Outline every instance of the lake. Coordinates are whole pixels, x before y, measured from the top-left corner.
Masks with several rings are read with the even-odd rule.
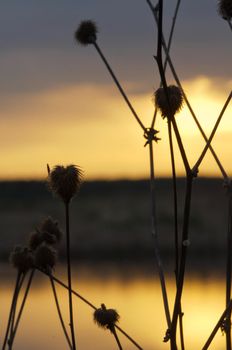
[[[79,264],[73,268],[73,288],[98,307],[101,303],[105,303],[108,308],[116,308],[121,317],[119,325],[141,345],[144,350],[158,350],[169,349],[169,344],[162,342],[166,329],[160,287],[155,270],[145,264],[141,266],[134,265],[102,263],[97,265],[89,265]],[[52,349],[61,350],[68,349],[57,315],[49,279],[40,272],[36,272],[15,341],[14,350],[29,350]],[[220,275],[212,272],[208,274],[200,274],[189,273],[185,285],[182,304],[184,313],[184,327],[186,343],[186,349],[191,350],[201,349],[224,309],[224,283]],[[93,321],[92,309],[74,296],[74,307],[77,348],[85,350],[117,350],[117,346],[110,332],[98,328]],[[1,318],[0,329],[0,337],[2,342],[11,300],[15,276],[15,271],[7,265],[1,264],[0,275],[1,280],[0,311]],[[56,287],[66,324],[68,323],[67,291],[60,287]],[[210,349],[212,350],[225,349],[225,337],[219,331]],[[172,306],[175,293],[175,283],[172,278],[168,278],[167,283],[170,305]],[[136,349],[124,336],[119,333],[123,348],[129,350]],[[65,268],[59,264],[54,274],[65,281]]]

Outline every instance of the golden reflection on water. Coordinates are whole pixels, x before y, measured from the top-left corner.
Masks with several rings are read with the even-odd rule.
[[[169,349],[169,345],[162,342],[166,329],[160,289],[156,276],[151,276],[144,278],[137,276],[132,276],[128,279],[113,274],[104,279],[102,275],[91,273],[87,269],[74,275],[73,287],[81,294],[97,306],[103,302],[108,307],[116,308],[121,316],[120,326],[124,329],[146,350],[156,350]],[[61,350],[68,349],[58,319],[49,280],[38,272],[32,286],[15,342],[15,350],[40,349],[52,349]],[[186,282],[183,296],[184,326],[187,350],[201,349],[224,309],[224,286],[221,280],[214,278],[191,277]],[[92,321],[92,309],[75,297],[74,302],[76,335],[77,339],[78,349],[91,350],[117,350],[117,345],[109,332],[98,328]],[[12,294],[13,279],[9,282],[1,285],[6,287],[1,289],[1,303],[0,307],[1,319],[0,330],[2,339],[5,327]],[[67,292],[61,286],[57,288],[66,324],[68,324],[68,315]],[[216,350],[225,348],[225,339],[219,331],[210,349]],[[170,304],[172,308],[175,292],[175,285],[173,280],[169,279],[167,285],[170,298]],[[136,348],[123,336],[119,335],[125,349],[131,350]]]

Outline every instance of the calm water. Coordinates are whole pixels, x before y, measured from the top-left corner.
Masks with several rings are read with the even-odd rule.
[[[107,307],[116,308],[121,315],[120,326],[128,332],[145,350],[156,350],[169,349],[169,345],[162,342],[166,328],[159,284],[156,277],[149,273],[137,273],[133,270],[123,268],[116,271],[109,268],[105,271],[104,267],[95,269],[82,267],[74,270],[74,280],[73,284],[75,289],[97,306],[104,302]],[[37,272],[28,299],[16,339],[14,349],[20,350],[35,349],[33,350],[50,349],[62,350],[68,349],[59,323],[50,285],[48,278]],[[186,349],[191,350],[201,349],[224,308],[224,285],[222,280],[214,276],[206,277],[193,276],[187,279],[183,298],[184,324],[186,340]],[[75,320],[78,349],[89,350],[118,350],[114,340],[109,332],[98,328],[92,321],[92,309],[76,298],[74,298]],[[3,336],[12,295],[12,290],[14,283],[14,272],[2,264],[0,273],[1,279],[0,311],[1,319],[0,328],[1,342]],[[68,323],[67,292],[60,287],[57,287],[62,308],[66,322]],[[210,349],[215,350],[225,349],[225,339],[219,331]],[[168,279],[167,284],[171,307],[172,305],[175,291],[173,279]],[[130,350],[135,349],[123,335],[119,334],[124,349]],[[64,270],[60,266],[55,274],[65,281]]]

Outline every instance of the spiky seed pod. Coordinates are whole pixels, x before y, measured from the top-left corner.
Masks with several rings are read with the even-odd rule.
[[[163,117],[164,118],[169,116],[170,115],[171,117],[181,110],[183,103],[183,95],[181,90],[178,86],[171,85],[167,87],[168,97],[168,101],[164,88],[160,87],[162,88],[157,89],[154,95],[154,99],[156,107],[160,110]]]
[[[69,203],[72,198],[77,194],[80,188],[82,181],[83,176],[80,168],[74,165],[70,165],[66,167],[58,165],[53,168],[48,177],[48,180],[49,186],[51,190],[54,194],[59,196],[65,203]]]
[[[43,243],[36,249],[35,254],[35,266],[42,269],[50,272],[54,267],[56,263],[57,257],[57,252],[55,249],[48,245],[44,243]]]
[[[45,234],[45,236],[48,236],[48,234],[50,235],[55,237],[57,242],[60,242],[63,235],[63,233],[60,229],[57,221],[53,220],[51,217],[47,217],[42,223],[39,229],[39,230]],[[48,240],[47,243],[49,243]],[[55,241],[54,243],[56,243]],[[51,242],[50,244],[52,244]]]
[[[9,259],[13,266],[18,269],[18,271],[22,273],[26,273],[29,269],[33,268],[34,264],[34,258],[31,251],[28,247],[18,246],[16,246],[12,252],[11,251]]]
[[[94,318],[94,322],[100,327],[107,329],[112,329],[117,322],[118,322],[120,317],[116,310],[114,309],[107,309],[105,305],[103,304],[101,304],[101,308],[95,310],[93,317]]]
[[[218,9],[219,13],[223,19],[227,20],[231,20],[232,16],[232,0],[220,0],[218,3]]]
[[[79,43],[83,45],[94,44],[92,43],[96,42],[98,29],[97,28],[96,23],[90,20],[86,20],[81,22],[76,32],[75,33],[75,37],[78,43]]]

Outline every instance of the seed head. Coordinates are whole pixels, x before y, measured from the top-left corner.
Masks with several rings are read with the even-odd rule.
[[[40,232],[38,230],[36,231],[35,231],[30,234],[28,244],[30,249],[33,251],[43,242],[43,238]]]
[[[226,20],[231,20],[232,16],[232,0],[220,0],[218,3],[218,11],[222,18]]]
[[[117,322],[118,322],[120,317],[116,310],[114,309],[107,309],[105,305],[103,304],[101,304],[101,308],[95,310],[93,317],[94,318],[94,322],[100,327],[107,329],[112,329]]]
[[[63,234],[59,227],[58,222],[54,220],[50,217],[47,217],[42,223],[39,229],[40,231],[44,233],[44,235],[48,237],[48,235],[53,236],[53,241],[55,238],[56,242],[53,243],[60,242],[63,235]],[[47,243],[49,243],[48,241]],[[52,244],[51,242],[50,244]],[[51,238],[50,239],[51,241]]]
[[[171,85],[167,87],[168,99],[167,101],[167,97],[164,88],[160,88],[155,92],[154,97],[155,104],[158,109],[160,109],[163,118],[168,117],[171,113],[171,116],[173,116],[178,112],[181,110],[183,103],[183,96],[182,92],[179,87],[172,85]]]
[[[9,259],[13,266],[18,269],[19,272],[25,273],[31,268],[34,266],[34,259],[32,253],[28,247],[18,246],[16,246],[12,252],[11,251]]]
[[[75,33],[75,37],[78,43],[79,43],[85,46],[85,45],[92,44],[95,42],[96,42],[98,29],[97,28],[96,23],[90,20],[86,20],[81,22],[76,32]]]
[[[35,254],[35,263],[36,267],[37,267],[50,272],[54,267],[57,259],[57,253],[55,249],[48,245],[44,243],[43,243],[36,249]]]
[[[48,180],[49,186],[51,190],[54,194],[59,196],[65,203],[69,203],[70,201],[79,190],[81,185],[83,176],[80,168],[74,165],[69,165],[66,167],[58,165],[53,168],[48,177]]]

